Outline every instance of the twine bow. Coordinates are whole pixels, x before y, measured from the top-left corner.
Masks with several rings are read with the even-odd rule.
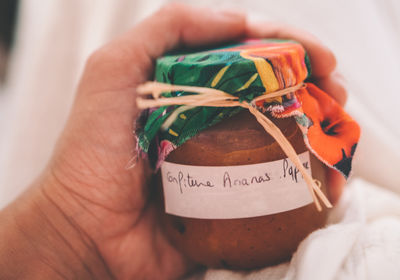
[[[144,109],[163,106],[178,105],[183,105],[173,111],[163,124],[161,128],[166,129],[171,125],[180,113],[198,106],[217,107],[241,107],[247,109],[263,127],[278,143],[282,149],[295,165],[301,173],[306,182],[311,195],[318,211],[322,210],[319,198],[327,208],[333,207],[320,188],[322,183],[314,179],[307,173],[296,152],[290,143],[277,126],[267,117],[257,109],[256,102],[259,101],[285,95],[296,91],[305,87],[305,83],[301,83],[291,87],[261,95],[253,99],[250,103],[246,102],[240,102],[238,97],[229,94],[223,91],[216,89],[204,87],[188,86],[174,85],[157,82],[147,82],[137,87],[137,93],[142,96],[152,95],[153,99],[137,98],[137,104],[140,109]],[[184,91],[198,94],[173,97],[163,97],[161,94],[170,91]]]

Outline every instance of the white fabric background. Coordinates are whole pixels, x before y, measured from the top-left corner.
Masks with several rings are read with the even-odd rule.
[[[314,34],[333,50],[337,56],[339,70],[347,79],[350,96],[346,109],[360,122],[363,132],[354,169],[354,181],[350,183],[338,210],[331,216],[337,224],[315,233],[303,243],[292,262],[247,275],[213,270],[206,272],[205,277],[211,279],[279,279],[283,278],[290,279],[400,279],[400,234],[399,199],[396,194],[381,190],[385,188],[400,194],[400,128],[399,123],[400,95],[400,2],[395,0],[381,1],[377,0],[331,1],[306,0],[300,1],[249,0],[215,1],[201,1],[202,5],[213,7],[235,7],[248,12],[252,18],[282,21],[307,30]],[[44,167],[67,117],[74,95],[74,91],[86,58],[95,49],[116,35],[125,31],[136,22],[158,8],[165,0],[147,1],[41,0],[40,5],[35,1],[22,1],[18,34],[7,86],[0,100],[0,209],[27,187]],[[188,0],[183,2],[195,4],[200,1]],[[316,270],[324,273],[322,277]],[[328,256],[322,260],[321,255]]]

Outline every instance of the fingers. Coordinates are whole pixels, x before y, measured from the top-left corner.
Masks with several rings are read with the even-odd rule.
[[[216,44],[225,41],[233,40],[244,35],[246,27],[245,16],[239,13],[223,11],[214,11],[203,8],[195,8],[180,4],[168,4],[154,14],[144,20],[128,32],[97,51],[90,59],[87,67],[91,68],[95,73],[91,80],[96,80],[96,85],[99,89],[103,84],[107,87],[101,90],[106,90],[111,88],[132,87],[149,79],[153,68],[155,59],[170,50],[183,46],[191,47]]]
[[[245,20],[245,16],[239,13],[230,11],[214,11],[204,8],[195,8],[178,4],[170,4],[163,8],[153,16],[143,21],[133,32],[145,42],[148,42],[145,45],[147,53],[151,58],[156,58],[167,51],[179,46],[196,46],[214,44],[237,38],[243,35],[246,27]]]
[[[93,71],[86,71],[86,77],[87,92],[113,90],[123,88],[135,88],[137,84],[144,82],[151,77],[155,59],[168,51],[181,46],[192,47],[215,44],[244,37],[286,38],[296,40],[303,44],[310,56],[314,76],[318,85],[336,99],[340,104],[344,104],[346,97],[346,92],[340,79],[331,73],[336,66],[336,60],[332,52],[313,36],[303,31],[290,27],[272,23],[247,23],[244,15],[235,12],[211,11],[207,9],[189,7],[181,4],[169,4],[151,16],[145,19],[130,31],[103,47],[92,56],[88,64]]]
[[[316,77],[326,77],[336,68],[336,59],[332,52],[326,47],[314,36],[302,30],[289,26],[268,22],[247,22],[246,33],[247,37],[267,38],[294,39],[303,45],[310,57],[313,74]]]

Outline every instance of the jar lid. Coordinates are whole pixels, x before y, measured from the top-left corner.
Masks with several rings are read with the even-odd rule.
[[[238,97],[242,100],[251,100],[256,96],[294,86],[304,81],[312,73],[308,57],[302,45],[294,41],[271,39],[247,40],[237,44],[201,51],[167,55],[156,60],[155,80],[163,83],[214,88]],[[277,97],[275,101],[280,102],[281,98]]]
[[[346,177],[350,176],[351,162],[360,134],[359,126],[341,107],[334,99],[311,83],[307,83],[307,88],[298,87],[312,74],[308,57],[303,47],[298,42],[287,40],[246,40],[237,44],[214,49],[176,54],[169,54],[156,60],[155,80],[164,84],[181,86],[179,90],[162,91],[161,97],[165,100],[178,99],[190,95],[194,96],[199,93],[192,87],[218,90],[230,98],[235,98],[235,105],[231,106],[213,106],[209,103],[171,103],[144,111],[138,123],[138,145],[140,150],[148,154],[151,163],[157,168],[170,152],[201,131],[247,108],[261,118],[260,114],[269,111],[273,117],[281,118],[294,117],[304,136],[305,143],[309,150],[328,166],[341,172]]]
[[[294,41],[273,39],[252,39],[235,44],[212,49],[180,53],[168,54],[157,59],[155,70],[155,81],[174,85],[189,86],[196,86],[217,89],[238,97],[240,101],[250,101],[258,96],[293,86],[303,82],[312,73],[308,57],[302,45]],[[159,154],[157,161],[161,162],[171,150],[181,145],[186,141],[201,131],[237,113],[244,109],[239,107],[197,107],[185,111],[166,129],[160,129],[162,125],[169,115],[177,106],[161,107],[156,110],[150,110],[152,117],[141,116],[147,120],[145,124],[139,125],[141,133],[139,133],[139,147],[147,153],[154,138],[159,137],[160,141],[165,140],[163,146],[170,148],[159,148],[153,154]],[[263,101],[265,111],[270,111],[275,115],[280,115],[284,112],[288,114],[300,106],[294,96],[287,95],[275,97]],[[162,93],[166,97],[174,97],[194,94],[186,91],[171,91]]]

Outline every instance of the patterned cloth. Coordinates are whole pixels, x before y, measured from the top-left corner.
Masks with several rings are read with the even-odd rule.
[[[247,40],[238,44],[210,50],[180,54],[170,54],[158,59],[155,74],[155,79],[160,82],[178,85],[198,86],[218,89],[237,97],[242,102],[250,102],[256,97],[300,84],[307,80],[311,73],[311,69],[308,57],[303,47],[297,42],[285,40]],[[309,150],[328,166],[339,171],[347,178],[351,170],[351,162],[360,134],[360,129],[357,123],[328,95],[311,83],[307,83],[307,87],[279,97],[273,97],[256,102],[257,108],[263,112],[268,112],[274,117],[279,118],[294,117],[303,133],[305,142]],[[201,131],[245,109],[238,107],[189,107],[184,108],[180,105],[162,107],[144,111],[138,121],[138,145],[140,150],[148,155],[153,166],[157,168],[170,152]],[[170,126],[162,128],[163,123],[175,109],[182,111]],[[194,94],[189,92],[178,91],[162,93],[164,97],[173,97]]]

